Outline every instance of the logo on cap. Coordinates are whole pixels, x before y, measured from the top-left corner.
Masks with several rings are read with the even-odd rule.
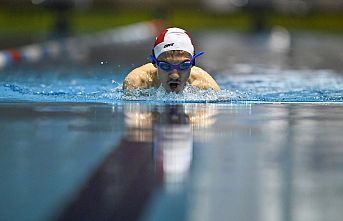
[[[170,43],[168,44],[167,44],[163,47],[166,48],[174,45],[174,43]]]

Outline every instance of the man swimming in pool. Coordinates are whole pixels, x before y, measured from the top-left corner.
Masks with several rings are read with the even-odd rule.
[[[167,92],[173,92],[178,93],[184,90],[187,83],[197,88],[205,90],[212,89],[216,91],[220,91],[220,88],[213,78],[205,71],[200,68],[195,66],[195,59],[205,52],[201,52],[197,54],[194,53],[194,47],[191,39],[189,35],[185,30],[178,28],[169,28],[162,31],[162,32],[156,39],[151,57],[152,63],[146,64],[131,71],[126,77],[123,84],[123,89],[125,90],[155,88],[162,86]]]

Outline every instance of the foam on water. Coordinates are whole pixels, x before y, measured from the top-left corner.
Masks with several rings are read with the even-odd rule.
[[[163,87],[156,89],[150,89],[136,90],[129,92],[123,93],[122,99],[128,101],[142,101],[162,103],[196,103],[219,102],[224,102],[231,98],[234,95],[231,91],[224,89],[218,92],[211,89],[209,90],[200,90],[194,87],[187,85],[183,92],[178,94],[174,93],[167,93]]]
[[[288,70],[266,69],[256,69],[253,73],[236,75],[236,74],[223,73],[216,79],[221,83],[222,87],[227,88],[234,92],[236,100],[258,102],[339,102],[343,102],[343,76],[330,70]]]
[[[107,70],[102,72],[95,70],[91,70],[92,74],[84,74],[84,71],[78,70],[71,71],[68,75],[62,74],[58,72],[40,73],[26,70],[24,74],[8,72],[0,77],[1,82],[0,87],[0,101],[6,102],[19,101],[44,102],[90,102],[109,103],[136,102],[159,103],[240,103],[244,102],[255,103],[282,102],[343,102],[343,76],[330,70],[289,70],[257,69],[250,73],[238,74],[237,72],[229,71],[218,73],[215,77],[222,90],[218,92],[211,90],[204,91],[188,86],[181,94],[170,93],[166,93],[163,88],[153,89],[135,90],[128,93],[122,90],[122,82],[127,70],[113,72]]]

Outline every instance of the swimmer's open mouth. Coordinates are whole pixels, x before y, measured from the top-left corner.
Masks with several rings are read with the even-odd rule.
[[[178,86],[180,84],[176,82],[171,82],[170,81],[169,86],[173,92]]]

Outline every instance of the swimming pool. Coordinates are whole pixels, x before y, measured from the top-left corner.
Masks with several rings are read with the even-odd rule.
[[[198,61],[211,70],[222,89],[222,92],[186,90],[182,95],[173,94],[167,95],[160,90],[142,91],[139,96],[123,94],[120,84],[132,64],[119,65],[104,59],[91,66],[65,64],[25,65],[2,70],[0,76],[0,136],[1,140],[0,157],[0,214],[3,220],[218,220],[340,220],[342,215],[343,161],[343,140],[341,134],[343,127],[343,77],[339,64],[331,68],[313,66],[311,58],[306,68],[285,62],[284,52],[275,52],[282,63],[261,63],[261,59],[270,59],[267,55],[247,63],[238,60],[246,50],[235,35],[226,35],[222,43],[236,42],[240,49],[236,63],[220,67],[217,59],[208,48],[208,60]],[[200,47],[215,47],[224,34],[217,34],[215,38],[207,33],[198,38]],[[265,38],[254,36],[255,42],[260,42],[259,46],[251,46],[253,50],[259,50]],[[224,49],[221,55],[226,59],[234,56]],[[208,45],[200,43],[212,39]],[[217,63],[218,69],[212,69]]]

